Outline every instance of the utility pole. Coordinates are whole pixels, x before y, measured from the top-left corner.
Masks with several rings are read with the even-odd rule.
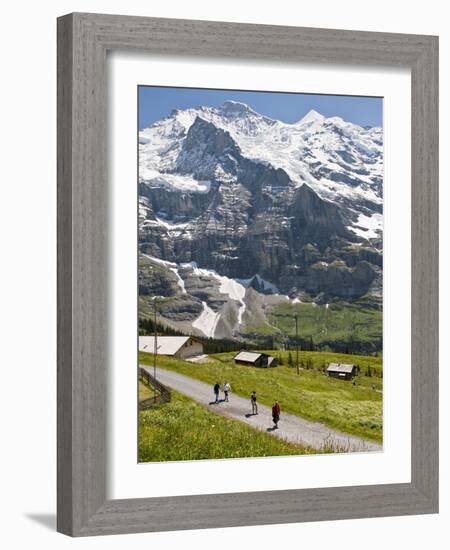
[[[158,348],[157,347],[157,323],[156,325],[157,319],[157,297],[155,296],[153,300],[154,304],[154,359],[154,365],[153,363],[154,369],[154,378],[156,381],[156,364],[157,352]],[[156,386],[157,385],[153,384],[154,388],[154,397],[156,403]]]
[[[296,364],[297,374],[299,374],[299,353],[298,334],[298,314],[296,314],[295,317],[296,337]]]

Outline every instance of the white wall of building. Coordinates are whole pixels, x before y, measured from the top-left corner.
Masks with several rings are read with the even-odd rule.
[[[189,339],[180,349],[176,354],[176,357],[183,359],[203,354],[203,345],[199,342]]]

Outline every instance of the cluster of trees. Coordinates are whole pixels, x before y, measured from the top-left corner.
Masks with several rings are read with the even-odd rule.
[[[245,343],[236,340],[228,339],[218,339],[200,336],[195,336],[196,339],[202,342],[205,354],[222,353],[233,351],[238,351],[242,349],[249,349]],[[153,335],[155,332],[155,325],[157,334],[161,336],[189,336],[189,335],[158,322],[155,324],[154,320],[150,318],[139,319],[139,335]]]
[[[293,355],[293,353],[289,350],[286,363],[283,357],[280,353],[277,358],[278,360],[278,364],[281,365],[287,364],[288,367],[296,367],[296,360],[295,351]],[[311,358],[303,359],[299,354],[299,367],[303,369],[311,369],[311,370],[315,368],[314,363]],[[324,362],[319,368],[321,370],[325,370],[326,366]]]
[[[383,370],[381,369],[377,369],[373,367],[370,366],[370,364],[367,364],[366,367],[364,374],[368,377],[376,377],[383,378]]]
[[[295,350],[297,344],[304,351],[319,351],[341,353],[355,355],[370,355],[378,357],[382,348],[382,340],[375,340],[368,342],[354,339],[353,337],[340,341],[334,340],[324,340],[320,342],[315,342],[313,336],[299,336],[297,340],[294,335],[286,335],[283,337],[277,336],[265,337],[266,340],[269,340],[270,345],[263,347],[266,349],[276,349],[281,347],[287,350]]]
[[[254,336],[258,339],[258,348],[263,349],[278,349],[281,347],[287,350],[295,350],[297,346],[304,351],[318,351],[320,347],[315,344],[312,336],[296,339],[296,337],[287,335],[281,339],[280,336],[267,336],[262,338],[257,335]]]
[[[230,352],[233,351],[239,351],[243,349],[248,349],[247,344],[239,341],[228,339],[218,339],[203,337],[198,337],[194,337],[202,342],[205,353],[209,354]]]
[[[144,319],[139,318],[139,334],[144,336],[149,335],[153,335],[155,332],[155,325],[157,334],[161,336],[185,336],[185,334],[172,328],[162,324],[158,322],[155,323],[153,319],[149,318]]]
[[[337,353],[341,353],[353,355],[368,355],[379,356],[378,345],[381,349],[381,342],[363,342],[350,339],[346,341],[325,341],[318,343],[314,342],[313,336],[308,336],[310,337],[298,339],[298,343],[300,348],[305,351],[328,351]],[[289,336],[285,342],[285,349],[290,350],[294,350],[296,346],[296,341],[295,336]]]
[[[311,351],[316,351],[317,347],[314,341],[312,336],[303,339],[299,338],[298,339],[298,345],[302,350]],[[297,342],[295,337],[289,337],[288,341],[287,342],[287,349],[295,349],[297,345]]]

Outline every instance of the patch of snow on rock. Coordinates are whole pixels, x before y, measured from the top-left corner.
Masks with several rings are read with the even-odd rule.
[[[238,312],[238,325],[241,325],[246,306],[244,299],[246,291],[246,288],[241,284],[235,280],[224,276],[216,275],[220,282],[219,292],[223,294],[227,294],[230,298],[239,302],[240,306]]]
[[[359,236],[367,239],[379,237],[382,231],[383,225],[383,218],[382,214],[375,213],[371,216],[367,216],[363,214],[359,214],[358,219],[354,225],[349,227],[350,231],[351,230]]]
[[[185,287],[184,281],[180,275],[179,274],[178,268],[176,263],[168,261],[163,260],[149,255],[144,254],[145,257],[156,263],[163,265],[168,268],[176,275],[177,279],[177,283],[178,285],[181,289],[182,293],[186,294],[187,293]]]
[[[212,338],[215,332],[217,324],[220,318],[220,314],[214,312],[204,301],[202,302],[203,310],[200,315],[191,325],[199,330],[206,336]]]
[[[175,189],[179,191],[189,191],[199,193],[205,193],[209,192],[211,185],[210,181],[197,180],[191,175],[186,175],[163,173],[145,166],[140,166],[140,179],[151,186],[160,187],[165,187],[169,189]]]
[[[238,301],[240,305],[238,312],[238,325],[241,325],[246,306],[244,300],[246,289],[241,283],[233,279],[227,278],[229,277],[219,275],[216,271],[202,268],[199,268],[195,262],[191,262],[188,264],[182,264],[191,266],[194,272],[198,276],[208,276],[213,277],[220,283],[219,292],[227,295],[232,299]]]

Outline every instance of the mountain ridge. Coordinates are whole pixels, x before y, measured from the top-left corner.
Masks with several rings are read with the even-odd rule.
[[[326,302],[337,300],[356,300],[364,296],[381,304],[382,266],[382,182],[383,166],[382,131],[379,127],[367,129],[335,117],[326,117],[312,110],[297,123],[289,124],[261,115],[243,103],[229,101],[217,108],[205,107],[177,110],[139,133],[139,216],[140,294],[142,299],[154,293],[167,297],[166,321],[175,328],[204,327],[207,319],[215,320],[213,334],[219,337],[234,337],[245,331],[250,319],[266,319],[269,309],[286,300]],[[233,284],[246,280],[251,282],[243,290]],[[238,288],[239,292],[224,295],[223,288]],[[150,273],[160,282],[156,285],[151,280]]]

